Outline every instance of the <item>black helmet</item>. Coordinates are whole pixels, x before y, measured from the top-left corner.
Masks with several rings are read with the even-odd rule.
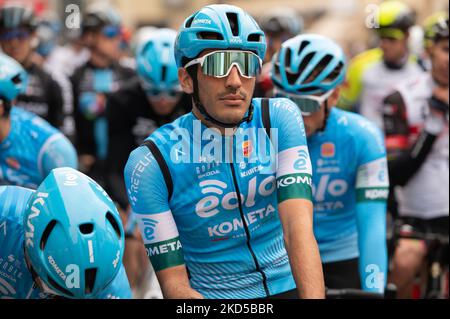
[[[304,24],[303,18],[292,9],[285,7],[279,7],[272,10],[259,18],[259,24],[262,30],[267,33],[276,34],[287,34],[292,37],[297,35],[303,32]]]
[[[28,6],[19,4],[11,4],[9,5],[5,5],[0,8],[0,31],[7,29],[27,28],[31,31],[35,30],[38,24],[37,19],[32,8]]]
[[[82,21],[82,33],[93,31],[97,31],[105,26],[109,25],[120,26],[121,24],[121,20],[120,16],[117,11],[109,7],[94,7],[89,9],[84,13]]]

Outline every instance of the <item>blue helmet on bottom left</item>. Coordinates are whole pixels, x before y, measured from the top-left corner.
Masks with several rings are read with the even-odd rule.
[[[119,214],[114,204],[108,195],[94,180],[72,168],[58,168],[53,170],[44,180],[30,199],[24,216],[25,238],[25,251],[31,265],[31,270],[52,290],[62,297],[79,299],[92,298],[98,295],[113,281],[121,267],[124,248],[124,233]]]

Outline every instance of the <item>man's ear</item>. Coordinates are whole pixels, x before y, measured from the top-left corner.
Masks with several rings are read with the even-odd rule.
[[[331,95],[328,100],[329,100],[329,106],[331,107],[336,105],[339,99],[340,94],[340,90],[341,86],[340,85],[336,87]]]
[[[181,86],[183,91],[187,94],[192,94],[194,90],[193,81],[189,74],[185,68],[179,68],[178,71],[178,76],[179,82]]]

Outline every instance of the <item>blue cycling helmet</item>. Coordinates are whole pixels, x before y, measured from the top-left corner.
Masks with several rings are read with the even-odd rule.
[[[51,171],[31,197],[24,215],[25,239],[25,253],[30,262],[30,270],[34,277],[38,276],[48,287],[63,297],[80,299],[93,298],[105,289],[116,276],[121,266],[124,249],[124,233],[119,214],[113,202],[102,188],[92,179],[72,168],[58,168]]]
[[[177,90],[181,91],[178,80],[178,73],[174,55],[174,45],[177,34],[175,30],[164,28],[153,31],[151,35],[141,44],[137,50],[136,58],[138,75],[146,88],[158,91]]]
[[[237,49],[251,51],[255,52],[263,61],[266,50],[266,42],[264,33],[253,18],[247,13],[240,8],[230,5],[224,5],[210,5],[204,7],[186,19],[180,29],[175,45],[175,54],[176,62],[178,67],[183,67],[186,63],[195,58],[203,51],[209,49]]]
[[[338,86],[345,79],[345,70],[346,58],[342,49],[333,41],[323,36],[314,34],[302,34],[288,40],[283,43],[279,52],[275,54],[272,60],[272,73],[271,77],[274,84],[279,89],[289,93],[304,95],[308,95],[326,92]]]
[[[26,72],[20,64],[9,56],[0,53],[0,99],[1,99],[7,102],[10,102],[16,98],[17,96],[25,91],[28,77]]]

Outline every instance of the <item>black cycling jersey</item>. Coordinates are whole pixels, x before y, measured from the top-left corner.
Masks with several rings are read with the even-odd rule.
[[[136,75],[134,70],[115,64],[108,68],[97,68],[92,63],[88,62],[76,70],[71,78],[74,100],[74,115],[77,140],[75,144],[80,155],[87,154],[92,155],[98,159],[102,160],[106,159],[107,143],[106,100],[108,94],[115,92],[122,88],[129,81],[135,79]]]
[[[64,117],[64,103],[61,86],[58,83],[52,76],[52,75],[41,67],[33,63],[30,67],[26,68],[28,75],[28,83],[25,93],[18,96],[16,105],[41,117],[48,121],[53,127],[62,128]]]
[[[183,94],[180,100],[172,113],[166,116],[158,116],[154,111],[141,87],[140,83],[136,80],[129,83],[121,90],[108,96],[107,105],[108,137],[109,141],[108,148],[107,162],[108,168],[108,186],[112,197],[124,208],[128,205],[127,196],[123,179],[123,170],[129,155],[131,151],[138,147],[154,130],[163,125],[171,122],[183,114],[190,112],[191,108],[191,98],[187,95]]]

